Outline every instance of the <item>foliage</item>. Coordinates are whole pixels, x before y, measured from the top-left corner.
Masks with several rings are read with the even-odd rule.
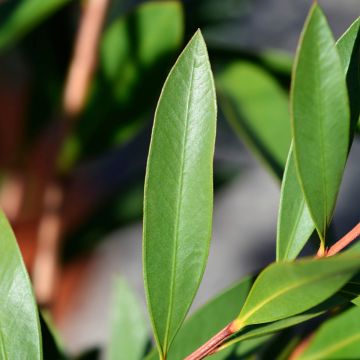
[[[99,55],[96,71],[91,74],[83,109],[73,118],[68,114],[62,96],[71,50],[31,51],[31,43],[49,46],[59,30],[53,23],[60,23],[64,36],[73,37],[75,33],[72,15],[82,5],[66,0],[42,1],[0,3],[0,53],[4,64],[24,53],[24,67],[32,70],[35,86],[21,105],[27,117],[24,134],[15,133],[12,145],[4,145],[0,160],[3,192],[14,173],[21,174],[25,185],[24,205],[16,216],[9,213],[15,229],[25,223],[37,224],[33,232],[37,233],[46,210],[47,190],[56,184],[64,200],[49,209],[60,218],[64,260],[72,261],[93,247],[112,229],[143,217],[143,264],[146,301],[156,347],[149,350],[148,328],[138,299],[124,280],[116,282],[112,307],[111,334],[107,350],[108,359],[147,360],[199,360],[209,356],[213,359],[245,359],[252,355],[265,359],[268,351],[278,357],[303,360],[359,358],[360,246],[342,250],[360,234],[359,225],[329,249],[329,232],[347,160],[359,121],[360,73],[360,19],[356,20],[336,43],[320,5],[313,3],[301,35],[291,74],[291,58],[278,52],[260,52],[221,46],[220,36],[215,36],[208,23],[227,21],[227,13],[214,1],[183,4],[179,1],[151,1],[131,7],[126,2],[114,1],[110,7],[98,40]],[[188,316],[205,270],[211,240],[214,187],[214,179],[231,179],[216,163],[215,135],[224,129],[224,118],[234,133],[281,184],[276,241],[276,261],[255,274],[247,276]],[[1,212],[0,307],[0,354],[3,359],[70,358],[63,349],[50,320],[39,316],[29,278],[13,233],[5,216]],[[311,238],[320,249],[310,257],[298,258]],[[83,358],[98,358],[96,351],[87,353]],[[31,86],[24,79],[20,93]],[[0,112],[6,109],[0,95]],[[155,113],[150,137],[150,120]],[[217,99],[220,115],[217,127]],[[204,28],[193,33],[200,23]],[[33,262],[25,264],[32,270]],[[245,6],[236,14],[240,17]]]

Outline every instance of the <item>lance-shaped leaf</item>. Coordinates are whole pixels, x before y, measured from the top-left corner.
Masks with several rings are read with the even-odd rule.
[[[314,223],[310,215],[297,175],[293,150],[290,151],[282,183],[277,232],[277,260],[292,260],[298,255],[308,240],[315,227]],[[359,117],[360,107],[359,99],[360,95],[359,68],[360,54],[360,38],[359,34],[360,24],[360,19],[357,19],[338,41],[336,46],[338,50],[343,67],[343,70],[346,75],[348,92],[350,99],[351,121],[352,126],[350,130],[350,141],[352,141],[354,130]]]
[[[0,359],[42,359],[41,335],[39,319],[37,309],[33,295],[31,284],[20,254],[15,237],[3,213],[1,211],[0,216],[0,300]]]
[[[277,233],[277,245],[276,249],[277,255],[277,260],[292,260],[296,258],[310,237],[314,229],[314,223],[309,212],[306,202],[297,177],[293,148],[292,144],[286,166],[282,182],[278,220]]]
[[[360,53],[360,18],[358,18],[341,37],[337,42],[337,47],[344,73],[346,73],[346,79],[350,104],[350,112],[351,116],[350,125],[350,140],[352,140],[359,118],[360,110],[360,103],[358,100],[360,96],[360,83],[359,79],[360,75],[359,71]]]
[[[360,359],[360,307],[354,307],[330,320],[326,321],[320,328],[311,341],[309,345],[304,352],[300,355],[299,360],[311,360],[334,359]]]
[[[212,182],[216,119],[216,106],[213,80],[205,43],[199,30],[191,40],[175,64],[166,81],[157,107],[148,160],[145,185],[144,206],[144,231],[143,252],[145,285],[149,310],[157,343],[162,357],[166,354],[175,335],[182,323],[195,295],[202,277],[208,254],[211,232],[213,197],[213,186]]]
[[[216,82],[219,95],[219,101],[222,109],[227,119],[241,138],[268,167],[280,178],[284,168],[291,140],[290,119],[288,108],[288,99],[285,92],[270,75],[259,67],[249,63],[241,61],[236,61],[227,66],[216,78]]]
[[[292,88],[292,108],[294,145],[296,162],[301,185],[311,214],[322,242],[324,245],[326,230],[331,220],[346,161],[349,141],[349,109],[345,78],[342,65],[337,51],[335,47],[335,42],[324,15],[318,5],[314,4],[307,19],[302,35],[296,58]]]
[[[321,303],[338,291],[356,272],[360,267],[359,256],[347,253],[340,256],[318,260],[308,259],[290,263],[290,262],[272,264],[261,273],[255,282],[243,307],[236,321],[239,330],[245,326],[270,322],[286,318],[303,312]]]
[[[0,5],[1,14],[0,19],[0,51],[11,45],[12,43],[20,38],[44,19],[66,4],[71,0],[29,0],[25,1],[13,1]]]
[[[117,279],[114,290],[114,297],[111,315],[111,334],[107,358],[111,360],[141,360],[143,357],[148,339],[148,335],[146,323],[141,307],[135,295],[123,279]]]

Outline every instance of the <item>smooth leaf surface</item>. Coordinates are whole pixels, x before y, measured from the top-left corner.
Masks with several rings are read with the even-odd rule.
[[[277,238],[276,257],[278,261],[285,260],[292,260],[296,258],[310,237],[314,230],[315,226],[309,211],[301,188],[298,180],[293,149],[293,144],[292,144],[286,166],[282,182],[277,229]]]
[[[360,53],[360,18],[358,18],[349,28],[337,42],[336,46],[339,54],[343,69],[346,74],[346,79],[350,104],[350,112],[351,116],[350,121],[350,141],[353,138],[356,126],[359,120],[360,108],[360,103],[358,100],[360,96],[360,75],[359,71]]]
[[[213,299],[193,314],[183,325],[175,338],[168,355],[168,359],[181,360],[194,351],[221,329],[229,323],[236,317],[238,310],[244,303],[254,280],[253,276],[248,276],[233,287],[225,291]],[[231,350],[227,350],[215,355],[211,359],[221,360],[226,358]],[[155,352],[145,360],[155,360],[159,358]]]
[[[261,273],[255,282],[243,307],[237,319],[240,328],[244,326],[276,321],[288,317],[301,313],[321,303],[338,291],[356,272],[360,268],[359,255],[346,254],[318,260],[308,259],[290,263],[289,262],[272,264]]]
[[[265,163],[277,176],[281,178],[289,148],[291,139],[290,118],[288,107],[288,99],[285,92],[270,75],[259,67],[243,61],[235,61],[226,67],[216,78],[216,82],[219,95],[219,101],[224,114],[240,137]]]
[[[0,264],[0,359],[42,359],[41,333],[39,319],[30,281],[24,265],[21,256],[15,237],[2,211],[0,214],[0,254],[1,252]]]
[[[20,38],[39,23],[45,18],[53,13],[71,0],[27,0],[25,1],[11,1],[0,6],[0,10],[3,14],[0,18],[0,51],[2,51]]]
[[[325,322],[316,333],[306,350],[300,355],[299,360],[345,359],[360,359],[360,307],[353,307],[345,312]]]
[[[141,360],[143,356],[148,339],[148,333],[145,318],[138,300],[124,279],[117,279],[114,289],[114,297],[111,315],[111,324],[110,343],[109,343],[107,359],[112,360]]]
[[[294,76],[292,86],[292,107],[294,147],[298,173],[308,206],[320,237],[324,243],[327,228],[331,220],[346,161],[349,141],[349,109],[345,78],[342,65],[339,56],[335,47],[335,43],[325,17],[318,5],[314,4],[307,19],[298,50],[294,70]]]
[[[216,116],[215,90],[205,43],[199,30],[191,40],[177,61],[165,83],[156,111],[146,173],[144,203],[144,231],[143,252],[145,285],[149,310],[158,346],[162,356],[166,353],[190,306],[200,283],[207,259],[211,233],[213,198],[212,169],[215,138]]]

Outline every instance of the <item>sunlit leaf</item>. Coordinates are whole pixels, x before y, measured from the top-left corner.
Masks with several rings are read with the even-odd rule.
[[[0,296],[1,300],[0,305],[0,359],[42,359],[41,335],[39,319],[30,281],[24,265],[21,256],[15,237],[3,213],[1,211],[0,216]]]
[[[177,61],[165,83],[157,108],[148,159],[144,200],[144,245],[143,252],[145,285],[149,310],[158,346],[162,357],[166,354],[175,335],[181,325],[197,291],[206,263],[211,235],[213,197],[212,168],[215,137],[216,109],[214,85],[205,43],[199,30],[191,40]]]
[[[342,65],[339,56],[335,47],[335,43],[325,17],[318,5],[314,4],[307,19],[301,39],[296,58],[292,88],[293,131],[295,156],[300,182],[304,192],[307,204],[322,242],[324,243],[327,228],[331,220],[347,156],[349,141],[349,109],[345,78]]]

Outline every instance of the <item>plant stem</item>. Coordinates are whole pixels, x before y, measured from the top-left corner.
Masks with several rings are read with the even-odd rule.
[[[199,360],[203,359],[207,356],[212,354],[215,350],[225,342],[225,340],[239,330],[237,325],[234,320],[224,328],[203,345],[190,355],[183,360]]]
[[[346,247],[358,237],[360,236],[360,221],[354,228],[338,241],[327,251],[325,256],[331,256],[336,254]]]

